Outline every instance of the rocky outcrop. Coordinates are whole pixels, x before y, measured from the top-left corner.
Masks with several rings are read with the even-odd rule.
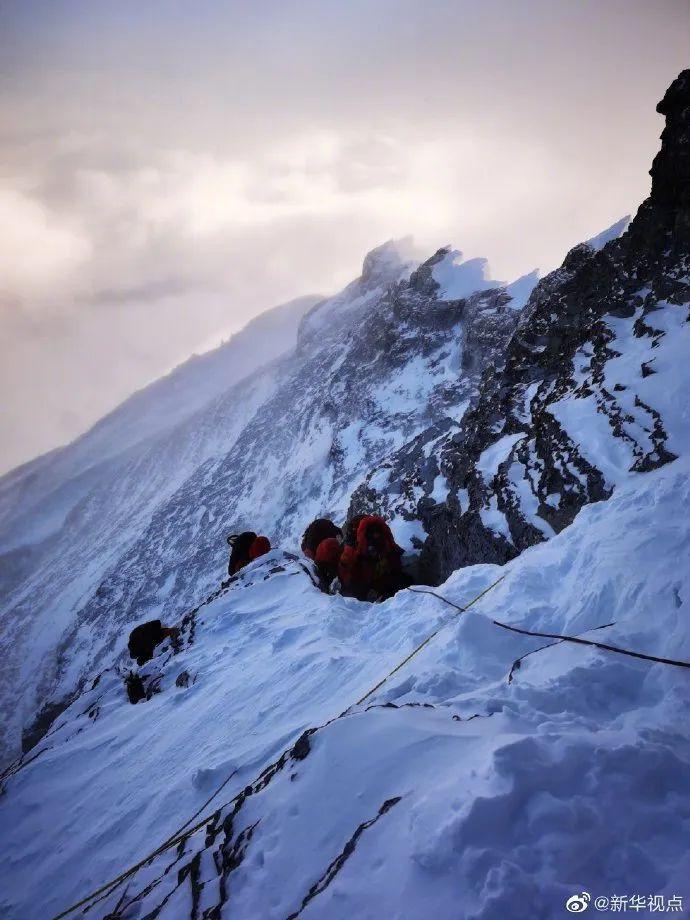
[[[684,71],[672,84],[657,110],[666,116],[661,149],[652,166],[652,189],[626,233],[599,251],[584,243],[570,251],[561,267],[538,283],[507,346],[504,365],[486,369],[478,398],[463,417],[457,432],[439,442],[432,461],[446,479],[449,496],[442,502],[420,502],[417,510],[429,535],[423,550],[423,563],[430,579],[439,582],[460,566],[481,562],[503,562],[568,525],[585,504],[608,498],[620,475],[654,469],[674,459],[662,412],[647,399],[644,381],[652,374],[668,327],[654,314],[687,312],[690,290],[690,71]],[[641,358],[634,369],[622,366],[620,342],[632,343]],[[616,470],[609,461],[612,452],[616,454]]]
[[[506,347],[518,324],[519,312],[511,308],[511,298],[504,287],[496,287],[457,301],[437,301],[432,315],[435,325],[445,325],[450,333],[457,337],[457,350],[451,374],[446,375],[430,406],[430,423],[413,439],[385,458],[381,464],[373,469],[354,493],[350,504],[349,517],[361,513],[377,513],[396,523],[426,520],[424,510],[434,508],[441,475],[439,446],[448,442],[460,429],[460,418],[479,396],[479,382],[484,371],[502,366]],[[395,301],[398,318],[408,321],[418,313],[419,306],[437,295],[438,287],[431,274],[431,269],[448,251],[442,250],[411,276],[409,286],[397,292]],[[421,527],[411,539],[412,548],[420,550],[426,535]]]

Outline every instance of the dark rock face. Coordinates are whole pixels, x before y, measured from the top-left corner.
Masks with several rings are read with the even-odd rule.
[[[72,702],[74,697],[72,696],[59,701],[46,703],[41,710],[36,716],[31,724],[26,727],[22,733],[22,753],[26,753],[34,748],[38,743],[47,733],[55,721],[64,711],[68,709]]]
[[[657,111],[666,117],[666,126],[661,136],[662,146],[653,163],[650,173],[652,177],[652,189],[650,199],[658,209],[668,209],[674,232],[677,238],[682,237],[687,244],[690,234],[690,69],[686,69],[674,81],[657,107]]]
[[[501,367],[507,344],[516,328],[520,314],[510,306],[511,299],[504,288],[493,288],[457,301],[437,301],[433,316],[435,323],[445,325],[449,333],[457,337],[458,357],[453,378],[445,381],[436,394],[435,412],[430,417],[431,424],[410,441],[389,456],[371,472],[352,496],[348,517],[363,513],[378,513],[389,519],[401,517],[410,521],[422,519],[426,527],[426,517],[423,508],[433,508],[434,485],[441,472],[437,445],[447,443],[459,429],[459,421],[465,411],[478,397],[481,374],[485,369]],[[409,287],[398,291],[395,302],[396,315],[406,323],[418,315],[419,306],[435,295],[438,287],[431,274],[432,266],[448,252],[442,249],[411,276]],[[426,535],[422,531],[422,539],[412,538],[419,550]]]
[[[594,418],[606,421],[607,437],[629,450],[631,471],[648,472],[674,459],[661,413],[636,393],[637,381],[609,385],[611,361],[621,356],[616,350],[616,319],[629,322],[631,335],[648,343],[650,359],[640,364],[639,381],[654,373],[654,350],[666,333],[653,324],[653,315],[658,309],[680,310],[690,299],[690,72],[685,70],[674,82],[657,108],[667,118],[661,149],[652,166],[652,193],[640,208],[627,233],[598,251],[583,243],[571,251],[560,268],[541,281],[535,289],[508,344],[503,367],[490,366],[484,373],[479,397],[463,417],[459,431],[441,442],[433,457],[425,460],[446,477],[450,493],[443,503],[420,503],[417,509],[429,534],[421,558],[429,580],[442,581],[457,567],[482,562],[502,563],[569,524],[585,504],[608,498],[614,485],[592,459],[594,436],[565,421],[562,407],[570,407],[574,419],[586,399],[592,405]]]

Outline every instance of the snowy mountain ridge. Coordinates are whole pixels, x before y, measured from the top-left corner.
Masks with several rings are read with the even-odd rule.
[[[210,593],[225,573],[227,531],[257,528],[295,547],[308,521],[322,513],[345,516],[352,492],[370,467],[431,425],[459,418],[476,389],[483,364],[498,356],[517,319],[504,288],[487,290],[488,301],[465,307],[465,301],[437,300],[431,269],[446,253],[442,250],[421,268],[399,255],[397,245],[387,244],[367,255],[362,275],[339,295],[316,305],[301,322],[296,349],[236,384],[151,442],[145,441],[110,468],[95,465],[72,476],[70,455],[80,464],[80,442],[57,459],[69,473],[56,495],[60,519],[56,522],[43,495],[32,514],[31,483],[22,497],[23,532],[34,526],[53,530],[41,543],[24,545],[2,557],[5,618],[0,623],[0,640],[7,651],[1,700],[8,712],[5,745],[16,747],[19,727],[28,728],[46,701],[59,706],[88,674],[121,647],[133,622],[153,616],[180,616]],[[494,340],[476,355],[466,373],[457,374],[463,352],[462,337],[487,319]],[[175,377],[162,381],[153,405],[176,384]],[[311,334],[315,319],[326,316],[325,327],[317,336]],[[17,706],[16,686],[24,688],[22,706]],[[121,424],[117,414],[103,425]],[[145,390],[133,407],[149,397]]]
[[[164,377],[136,393],[67,448],[58,449],[16,469],[0,479],[0,552],[42,539],[51,533],[24,532],[23,527],[29,521],[34,524],[40,514],[42,524],[59,529],[62,519],[46,509],[46,501],[52,501],[51,494],[68,481],[85,478],[97,467],[93,481],[103,476],[103,464],[169,432],[241,380],[294,347],[300,322],[305,312],[321,301],[320,297],[300,297],[260,315],[220,347],[200,356],[195,355]],[[64,503],[63,516],[71,506]],[[90,480],[86,481],[84,491],[89,488]]]
[[[554,917],[574,893],[688,899],[690,808],[687,667],[630,657],[617,649],[690,663],[687,608],[690,591],[690,373],[690,71],[683,71],[658,106],[667,122],[652,170],[652,191],[628,227],[624,221],[578,247],[526,297],[532,279],[485,285],[485,267],[444,248],[419,266],[386,252],[379,266],[304,317],[296,351],[242,382],[173,430],[168,466],[157,449],[133,456],[126,478],[81,496],[35,572],[29,545],[2,558],[7,599],[2,624],[6,713],[22,687],[25,709],[10,722],[10,747],[23,726],[26,751],[6,772],[0,804],[5,833],[0,905],[10,919],[52,916],[144,859],[125,879],[88,904],[94,917],[467,917]],[[470,611],[460,615],[436,597],[407,590],[376,606],[318,592],[304,563],[287,551],[316,514],[385,513],[406,550],[419,552],[420,578],[453,604],[465,605],[501,575],[505,578]],[[148,697],[133,707],[127,699],[126,635],[134,623],[159,615],[182,626],[181,649],[165,646],[140,672]],[[251,524],[270,533],[277,548],[221,588],[227,529]],[[351,706],[439,626],[436,639],[360,706]],[[582,647],[561,636],[601,639],[614,649]],[[174,845],[146,858],[183,825]],[[548,642],[509,627],[551,635]]]

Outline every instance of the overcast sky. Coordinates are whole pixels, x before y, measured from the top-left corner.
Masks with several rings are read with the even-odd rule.
[[[677,72],[690,64],[690,2],[686,0],[373,0],[3,0],[0,14],[0,471],[71,439],[132,392],[189,356],[219,341],[260,311],[304,293],[330,293],[358,274],[365,251],[389,238],[411,234],[429,253],[449,241],[468,256],[488,256],[495,277],[509,280],[538,266],[543,272],[558,265],[568,248],[635,210],[649,190],[649,169],[663,124],[654,107]]]

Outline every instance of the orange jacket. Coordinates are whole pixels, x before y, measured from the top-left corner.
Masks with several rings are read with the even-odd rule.
[[[253,561],[255,559],[271,551],[271,545],[269,539],[265,536],[261,535],[256,537],[249,549],[249,559]]]
[[[362,518],[358,526],[356,546],[345,546],[342,552],[338,572],[344,593],[365,601],[372,592],[378,598],[389,597],[402,586],[401,562],[402,550],[395,542],[391,530],[383,519],[378,516],[370,515]]]

